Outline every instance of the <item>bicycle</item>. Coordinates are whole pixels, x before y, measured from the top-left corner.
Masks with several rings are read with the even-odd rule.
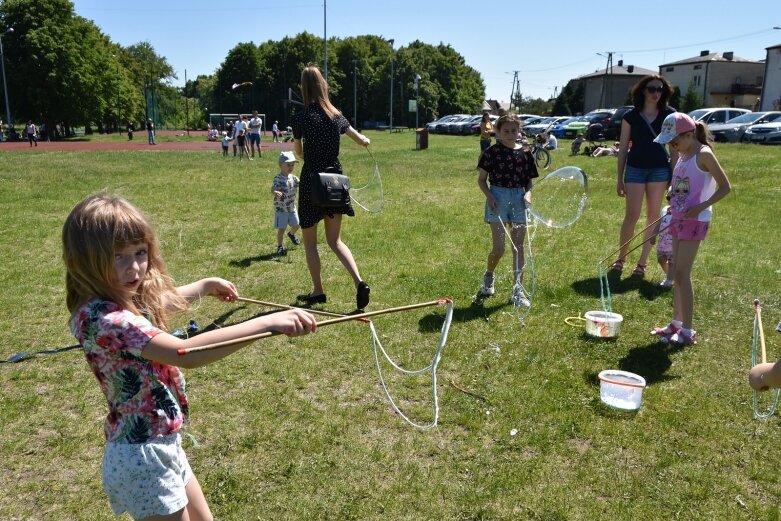
[[[524,140],[518,140],[519,143],[525,147],[528,147],[530,152],[534,158],[537,168],[544,170],[550,166],[552,159],[549,151],[533,139],[532,141]]]

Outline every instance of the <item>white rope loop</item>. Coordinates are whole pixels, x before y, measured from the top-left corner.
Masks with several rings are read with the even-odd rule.
[[[438,422],[439,408],[437,390],[437,367],[440,360],[442,350],[445,345],[452,320],[453,310],[453,303],[450,298],[443,301],[447,307],[444,321],[435,353],[429,365],[417,370],[408,370],[401,367],[392,360],[383,347],[379,339],[373,321],[368,321],[372,337],[375,362],[382,388],[394,411],[407,423],[413,427],[422,430],[428,430],[436,427]],[[423,425],[413,421],[402,412],[393,399],[384,380],[379,358],[378,349],[395,370],[405,375],[417,375],[431,371],[432,375],[433,419],[431,423]]]

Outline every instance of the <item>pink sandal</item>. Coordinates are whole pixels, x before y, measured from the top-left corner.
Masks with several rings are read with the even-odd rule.
[[[610,270],[617,271],[622,271],[624,266],[625,259],[618,259],[610,266]]]
[[[632,273],[632,275],[642,277],[644,277],[646,272],[647,264],[642,264],[638,263],[634,269]]]

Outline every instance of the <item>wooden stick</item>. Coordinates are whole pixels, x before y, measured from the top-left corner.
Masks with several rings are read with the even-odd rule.
[[[758,325],[760,339],[761,353],[761,363],[766,363],[766,347],[761,315],[761,308],[759,299],[755,299],[754,303]]]
[[[375,316],[436,305],[452,302],[448,297],[430,302],[415,304],[359,314],[342,316],[316,323],[318,327],[355,320],[360,320]],[[250,342],[264,338],[279,335],[284,333],[277,331],[266,332],[207,345],[196,347],[179,349],[177,353],[181,356],[191,353],[234,345],[240,343]]]
[[[661,215],[658,219],[651,223],[634,235],[627,241],[621,245],[615,250],[598,262],[600,264],[607,260],[617,253],[621,251],[621,249],[632,242],[636,238],[650,228],[658,223],[665,215]],[[644,240],[640,245],[644,244],[648,240]],[[639,245],[631,250],[637,249]]]
[[[237,297],[237,301],[245,302],[250,303],[271,307],[290,310],[295,309],[301,309],[308,312],[312,314],[335,317],[343,317],[348,315],[339,314],[323,311],[311,309],[294,307],[287,305],[257,300],[241,297]]]

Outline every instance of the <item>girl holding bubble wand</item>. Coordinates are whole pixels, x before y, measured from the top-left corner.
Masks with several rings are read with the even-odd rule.
[[[672,256],[675,260],[673,270],[674,291],[673,300],[673,319],[666,327],[654,329],[650,334],[658,336],[662,342],[680,346],[696,344],[696,332],[693,328],[694,295],[691,276],[692,267],[700,245],[708,233],[712,216],[712,205],[727,195],[731,190],[730,182],[708,143],[708,131],[704,123],[694,121],[688,114],[676,112],[667,116],[663,122],[661,131],[654,141],[663,145],[667,144],[678,153],[679,158],[675,165],[672,178],[670,203],[672,220],[669,230],[673,240]]]
[[[169,313],[185,311],[191,302],[204,296],[212,296],[231,303],[239,298],[234,284],[219,278],[208,278],[175,288],[160,254],[158,239],[148,220],[124,198],[93,195],[76,205],[66,219],[63,229],[63,258],[66,265],[66,304],[71,313],[70,328],[79,342],[107,400],[109,412],[103,427],[107,441],[103,459],[103,485],[115,515],[127,511],[134,519],[211,520],[212,516],[205,497],[181,447],[180,430],[188,417],[189,407],[184,378],[178,367],[199,367],[216,361],[247,345],[249,341],[180,358],[179,349],[238,339],[263,332],[274,331],[296,336],[314,332],[317,327],[314,317],[303,310],[295,309],[255,318],[240,324],[203,333],[195,337],[180,339],[167,333]]]
[[[531,203],[532,179],[539,176],[534,159],[529,150],[516,142],[520,128],[520,121],[515,114],[507,114],[498,118],[495,126],[498,142],[485,150],[478,163],[478,185],[485,196],[485,222],[489,224],[492,238],[492,249],[487,258],[487,265],[482,284],[478,291],[478,298],[490,297],[495,293],[494,280],[494,271],[504,253],[505,245],[505,225],[510,225],[510,237],[514,247],[513,252],[515,272],[514,286],[510,301],[513,305],[520,305],[527,308],[531,305],[520,284],[522,275],[521,269],[524,264],[524,251],[523,244],[527,221],[526,207]]]

